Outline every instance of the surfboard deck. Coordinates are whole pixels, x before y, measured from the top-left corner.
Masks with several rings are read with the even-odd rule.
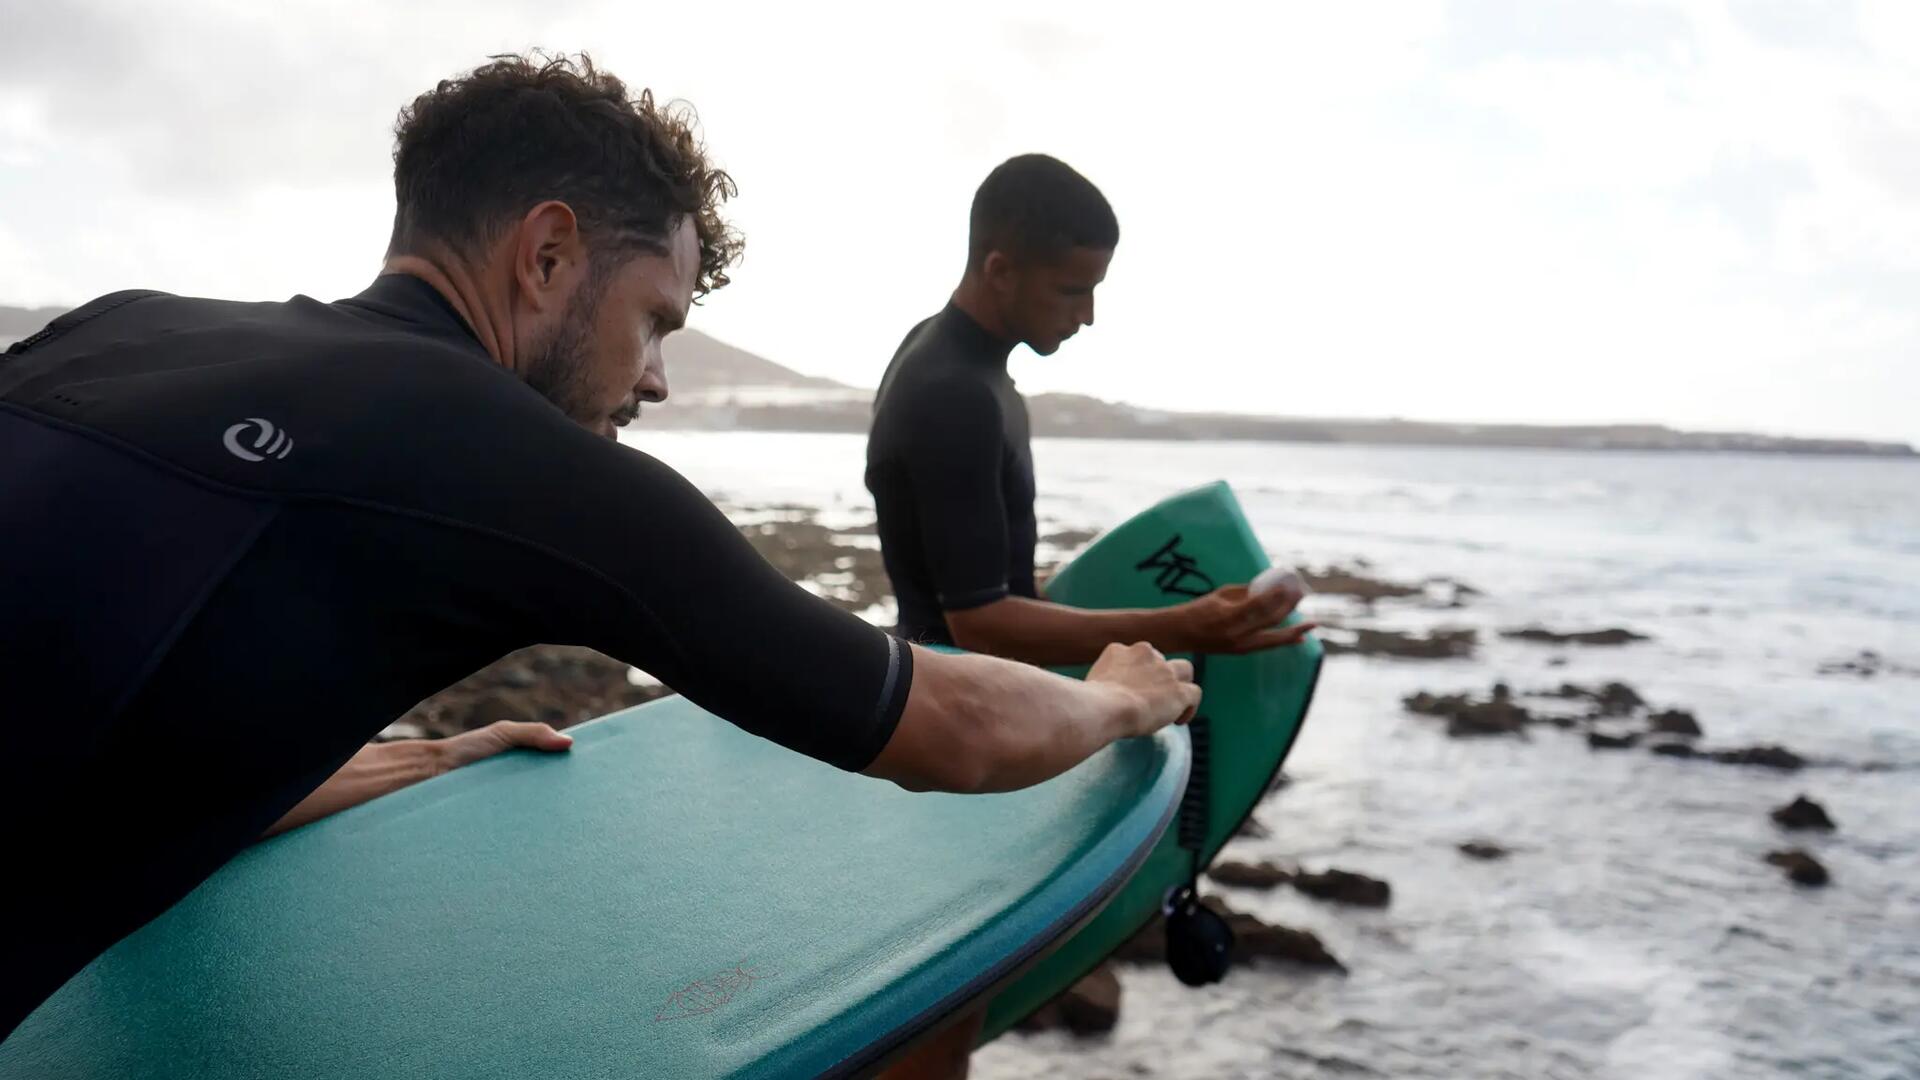
[[[672,697],[581,726],[568,754],[503,754],[250,848],[167,913],[102,955],[0,1044],[0,1076],[81,1078],[236,1077],[786,1077],[861,1074],[936,1026],[1079,922],[1124,882],[1164,829],[1186,778],[1189,745],[1182,735],[1125,741],[1044,786],[992,797],[916,794],[809,761]]]

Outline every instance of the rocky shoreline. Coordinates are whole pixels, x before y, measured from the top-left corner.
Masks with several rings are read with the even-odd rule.
[[[1623,681],[1517,688],[1496,682],[1485,693],[1417,691],[1400,702],[1409,718],[1450,739],[1528,739],[1538,730],[1582,738],[1592,753],[1642,752],[1669,758],[1794,773],[1820,763],[1779,745],[1716,745],[1692,710],[1671,702],[1655,703]],[[540,720],[562,727],[671,693],[668,688],[593,650],[565,646],[538,646],[511,654],[416,706],[383,733],[383,738],[442,737],[500,720]],[[1415,582],[1382,579],[1362,561],[1302,571],[1315,593],[1344,608],[1319,617],[1330,656],[1370,656],[1414,663],[1472,658],[1484,642],[1474,628],[1437,626],[1417,632],[1372,625],[1376,616],[1397,608],[1443,612],[1464,609],[1483,593],[1467,583],[1439,577]],[[751,545],[781,572],[840,608],[884,624],[891,622],[890,591],[870,522],[832,523],[808,506],[724,506]],[[1100,1036],[1118,1023],[1124,986],[1115,969],[1165,961],[1164,929],[1157,920],[1071,990],[1027,1020],[1021,1030],[1059,1029],[1081,1036]],[[1239,890],[1290,889],[1317,902],[1371,909],[1390,907],[1395,892],[1386,880],[1334,866],[1310,871],[1297,865],[1222,859],[1206,875],[1213,886]],[[1349,968],[1311,931],[1270,923],[1235,908],[1217,891],[1202,901],[1226,919],[1236,934],[1240,962],[1307,974],[1344,974]],[[1616,650],[1646,647],[1651,637],[1627,627],[1571,628],[1532,624],[1499,631],[1501,640],[1566,649]],[[1836,826],[1824,807],[1803,795],[1768,815],[1779,832],[1830,834]],[[1792,848],[1770,852],[1764,859],[1797,887],[1827,886],[1832,876],[1809,851]],[[1907,675],[1910,671],[1869,652],[1833,661],[1821,673],[1852,679]],[[1516,856],[1495,837],[1472,837],[1457,842],[1460,858],[1489,863]],[[1043,558],[1060,562],[1093,537],[1085,530],[1056,530],[1042,540]],[[1248,834],[1258,836],[1259,822],[1249,819]]]

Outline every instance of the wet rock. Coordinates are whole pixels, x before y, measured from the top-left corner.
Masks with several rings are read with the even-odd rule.
[[[1482,703],[1469,704],[1455,711],[1448,719],[1447,734],[1453,737],[1472,737],[1521,733],[1531,716],[1525,708],[1507,701],[1489,701]]]
[[[1624,716],[1645,705],[1645,700],[1629,685],[1619,682],[1609,682],[1602,687],[1594,699],[1603,716]]]
[[[1089,543],[1099,535],[1098,531],[1075,528],[1067,528],[1050,533],[1040,539],[1039,543],[1070,551],[1075,550]]]
[[[1607,749],[1628,749],[1636,745],[1639,739],[1639,733],[1627,733],[1617,735],[1594,731],[1587,733],[1586,739],[1590,748],[1598,750]]]
[[[1402,699],[1403,707],[1412,712],[1423,715],[1446,717],[1471,703],[1470,695],[1463,694],[1436,695],[1424,690]]]
[[[1267,923],[1251,915],[1225,911],[1225,916],[1235,936],[1235,955],[1238,960],[1278,960],[1344,973],[1349,969],[1328,951],[1317,935],[1305,930]]]
[[[1500,635],[1504,638],[1544,644],[1561,645],[1614,646],[1650,640],[1648,636],[1622,628],[1610,628],[1585,631],[1557,632],[1538,625],[1517,629],[1503,630]]]
[[[1371,577],[1354,570],[1333,566],[1322,570],[1301,570],[1302,577],[1312,592],[1320,594],[1348,596],[1370,602],[1375,600],[1413,597],[1424,595],[1425,589],[1420,586],[1391,582]]]
[[[1597,688],[1564,682],[1559,688],[1535,692],[1529,696],[1588,701],[1596,706],[1595,717],[1610,717],[1627,716],[1646,705],[1644,698],[1630,685],[1619,682],[1609,682]]]
[[[1345,966],[1328,951],[1317,936],[1308,931],[1266,923],[1255,916],[1235,911],[1217,897],[1202,897],[1202,903],[1226,919],[1236,938],[1234,954],[1236,961],[1267,959],[1289,961],[1311,967],[1346,972]],[[1164,916],[1156,915],[1141,931],[1115,951],[1112,958],[1120,961],[1153,963],[1166,961]]]
[[[1649,731],[1653,733],[1672,735],[1682,737],[1700,737],[1703,733],[1702,729],[1692,713],[1682,710],[1672,709],[1650,714],[1647,719]]]
[[[1802,768],[1806,763],[1805,759],[1786,748],[1776,745],[1759,745],[1751,747],[1713,752],[1709,756],[1715,761],[1728,764],[1759,766],[1785,771],[1793,771]]]
[[[1301,873],[1293,876],[1292,883],[1296,890],[1319,899],[1365,907],[1385,907],[1390,903],[1391,889],[1388,882],[1360,874],[1332,868],[1320,873]]]
[[[1437,695],[1422,691],[1403,699],[1403,707],[1416,714],[1443,717],[1448,720],[1447,734],[1457,737],[1469,737],[1485,735],[1518,734],[1532,718],[1528,710],[1499,692],[1503,687],[1496,686],[1494,695],[1485,701],[1477,701],[1465,694]]]
[[[832,529],[815,520],[815,510],[803,507],[778,507],[779,519],[754,521],[739,527],[742,534],[764,559],[791,580],[812,583],[814,592],[846,611],[859,613],[891,596],[891,588],[879,550],[846,542],[850,532]],[[758,508],[743,512],[757,514],[769,508]]]
[[[1836,827],[1824,807],[1802,794],[1789,803],[1776,808],[1770,812],[1771,819],[1784,828],[1792,830],[1813,829],[1831,831]]]
[[[1207,872],[1208,876],[1219,884],[1238,887],[1264,889],[1284,884],[1293,879],[1295,871],[1271,862],[1247,863],[1225,861],[1215,863]]]
[[[1874,650],[1862,650],[1852,657],[1824,663],[1819,666],[1818,671],[1820,675],[1847,675],[1868,678],[1883,674],[1910,675],[1920,675],[1920,669],[1905,667],[1891,662]]]
[[[1511,853],[1509,849],[1498,844],[1486,841],[1466,841],[1457,845],[1457,850],[1467,857],[1482,861],[1492,861],[1506,858]]]
[[[1121,984],[1110,964],[1102,964],[1059,997],[1047,1003],[1016,1025],[1021,1031],[1065,1030],[1082,1037],[1110,1032],[1117,1023],[1121,1001]]]
[[[1769,853],[1764,860],[1770,864],[1783,868],[1789,879],[1798,884],[1808,886],[1823,886],[1829,883],[1830,876],[1826,868],[1810,854],[1800,848]]]
[[[573,646],[540,645],[514,652],[416,705],[382,733],[382,737],[445,737],[500,721],[540,721],[563,727],[672,693],[658,684],[635,686],[629,678],[629,666],[589,649]]]
[[[1806,760],[1792,751],[1776,745],[1761,745],[1743,748],[1710,751],[1699,749],[1686,742],[1665,742],[1650,746],[1652,753],[1673,757],[1708,760],[1725,764],[1765,767],[1785,771],[1795,771],[1805,766]]]
[[[1345,631],[1354,635],[1353,642],[1340,641],[1330,636],[1323,636],[1322,641],[1327,652],[1332,655],[1386,656],[1407,659],[1457,659],[1471,656],[1477,645],[1477,631],[1470,629],[1437,629],[1423,635],[1407,632],[1361,628],[1349,628]]]

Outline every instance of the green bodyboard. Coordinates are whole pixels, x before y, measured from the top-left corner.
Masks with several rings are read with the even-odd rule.
[[[1228,485],[1221,481],[1171,497],[1104,534],[1055,576],[1045,591],[1049,600],[1084,608],[1148,608],[1187,601],[1217,586],[1246,583],[1271,564]],[[1323,657],[1322,644],[1311,635],[1299,645],[1250,655],[1206,657],[1201,677],[1208,746],[1203,767],[1206,794],[1198,865],[1207,866],[1268,791],[1305,720]],[[1182,846],[1179,830],[1169,830],[1138,873],[1095,919],[992,1000],[982,1038],[988,1042],[1076,982],[1149,922],[1170,890],[1188,880],[1195,866],[1195,851]]]

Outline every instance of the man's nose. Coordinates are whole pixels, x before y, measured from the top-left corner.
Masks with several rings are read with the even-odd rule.
[[[634,389],[635,397],[643,403],[660,403],[669,397],[669,387],[665,363],[663,359],[645,367]]]

